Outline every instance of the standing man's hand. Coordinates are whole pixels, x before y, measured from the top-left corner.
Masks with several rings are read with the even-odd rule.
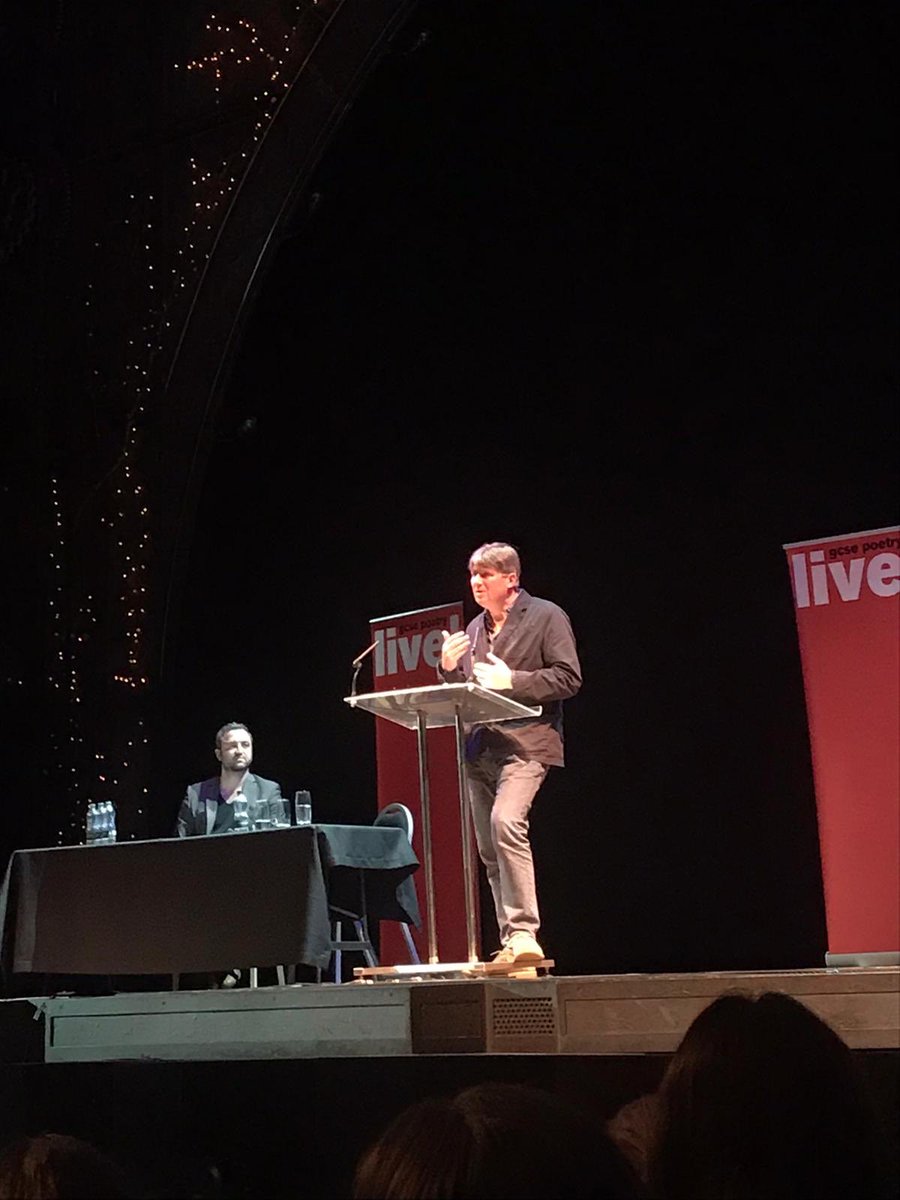
[[[452,634],[442,630],[441,667],[446,673],[454,670],[463,656],[469,649],[471,644],[468,634],[464,631],[458,631]]]
[[[487,657],[489,661],[476,663],[473,668],[476,681],[479,685],[489,690],[496,691],[509,690],[512,686],[512,672],[505,662],[489,651]]]

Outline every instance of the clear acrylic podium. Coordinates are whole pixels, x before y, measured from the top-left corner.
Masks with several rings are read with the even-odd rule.
[[[475,873],[471,822],[469,818],[465,760],[465,725],[493,723],[541,715],[541,706],[529,707],[474,683],[436,685],[347,696],[344,702],[417,732],[418,768],[421,809],[426,897],[426,917],[429,964],[439,964],[436,931],[426,732],[430,728],[455,727],[467,932],[467,947],[470,964],[478,961],[475,921]]]

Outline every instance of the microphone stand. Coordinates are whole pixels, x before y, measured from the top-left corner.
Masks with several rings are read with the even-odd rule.
[[[354,670],[351,683],[350,696],[355,698],[357,679],[364,659],[377,647],[377,641],[372,643],[369,647],[354,659],[352,663]]]

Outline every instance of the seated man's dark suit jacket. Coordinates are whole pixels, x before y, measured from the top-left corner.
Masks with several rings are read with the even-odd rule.
[[[220,798],[219,786],[220,780],[218,775],[202,782],[193,784],[188,787],[177,817],[176,832],[179,837],[197,836],[212,833]],[[244,779],[241,789],[250,803],[260,799],[276,799],[281,797],[280,784],[248,772]]]

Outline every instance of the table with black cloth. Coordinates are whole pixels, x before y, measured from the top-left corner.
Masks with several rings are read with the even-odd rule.
[[[228,969],[235,964],[303,964],[319,968],[327,965],[331,951],[330,901],[359,897],[362,883],[369,918],[420,923],[413,878],[419,863],[403,831],[393,827],[317,825],[259,832],[14,851],[0,891],[0,961],[5,983],[19,973],[51,975],[171,975]]]

